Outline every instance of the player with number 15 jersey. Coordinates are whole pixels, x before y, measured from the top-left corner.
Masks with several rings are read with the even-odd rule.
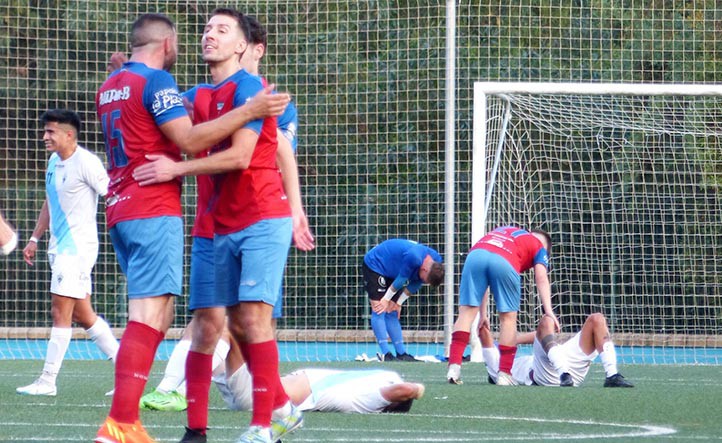
[[[150,154],[163,154],[176,160],[181,160],[179,149],[158,129],[162,124],[187,114],[174,79],[167,71],[150,68],[143,63],[128,62],[120,69],[111,74],[99,90],[96,97],[96,106],[105,137],[110,183],[107,199],[107,218],[109,228],[121,221],[162,216],[181,216],[180,198],[181,182],[177,180],[141,188],[131,175],[134,169],[147,161],[145,155]]]

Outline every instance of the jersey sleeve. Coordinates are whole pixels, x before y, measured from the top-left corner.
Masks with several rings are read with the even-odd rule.
[[[237,86],[234,96],[234,102],[233,104],[234,108],[238,108],[242,106],[261,90],[264,89],[263,88],[260,78],[249,76],[242,80]],[[258,119],[250,122],[242,127],[253,130],[256,134],[260,134],[263,126],[263,119]]]
[[[549,259],[547,251],[543,246],[536,254],[533,261],[534,265],[539,264],[540,264],[544,265],[548,270],[549,268]]]
[[[174,79],[168,72],[160,70],[155,70],[150,77],[144,91],[143,98],[143,103],[148,112],[152,115],[155,122],[158,126],[180,117],[188,116],[187,112],[183,104],[182,98]]]
[[[86,183],[95,190],[98,195],[103,196],[107,194],[109,182],[109,177],[105,168],[100,159],[95,155],[91,153],[88,157],[88,161],[85,162],[83,172]]]
[[[283,114],[277,118],[277,127],[285,138],[290,142],[294,155],[297,150],[297,138],[298,116],[297,109],[294,102],[290,102],[287,106]]]
[[[404,252],[403,260],[398,274],[393,283],[394,288],[398,289],[405,288],[412,293],[416,293],[420,288],[421,282],[412,281],[412,276],[419,270],[421,263],[418,258],[418,257],[413,248],[412,248],[405,253]]]

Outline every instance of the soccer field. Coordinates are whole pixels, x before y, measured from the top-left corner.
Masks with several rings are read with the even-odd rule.
[[[395,369],[407,380],[422,382],[427,386],[426,395],[414,404],[410,414],[359,415],[355,414],[306,413],[304,427],[283,441],[290,442],[482,442],[505,441],[576,441],[589,440],[614,442],[631,441],[717,441],[722,439],[722,366],[627,365],[621,368],[624,375],[637,385],[634,389],[602,389],[603,373],[599,365],[594,365],[584,386],[574,389],[527,387],[500,387],[487,385],[484,364],[468,363],[463,368],[464,386],[448,385],[445,380],[445,365],[433,363],[386,363],[384,367]],[[91,441],[110,407],[110,399],[103,394],[112,387],[111,364],[100,361],[66,361],[58,380],[58,396],[54,398],[26,397],[15,394],[15,388],[31,381],[43,365],[40,361],[0,361],[0,442],[68,442]],[[212,387],[209,442],[233,442],[247,426],[250,414],[227,411],[216,390]],[[186,413],[144,412],[141,418],[151,434],[160,442],[177,442],[183,434]],[[342,368],[377,367],[378,363],[324,363],[317,366]],[[156,361],[148,386],[154,386],[160,378],[166,362]],[[311,365],[307,363],[282,363],[282,372]]]

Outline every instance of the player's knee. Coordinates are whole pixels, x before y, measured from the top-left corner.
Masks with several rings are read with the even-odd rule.
[[[541,335],[545,335],[550,334],[555,332],[555,324],[553,318],[545,315],[541,319],[538,326],[537,330]]]
[[[607,325],[606,319],[604,315],[600,313],[593,313],[588,317],[587,321],[592,325],[596,327],[606,327]]]

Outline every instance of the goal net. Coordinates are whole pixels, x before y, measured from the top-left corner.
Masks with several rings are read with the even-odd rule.
[[[489,229],[506,223],[544,229],[552,234],[551,273],[553,302],[565,332],[576,331],[593,311],[605,313],[616,343],[631,346],[633,355],[641,362],[650,356],[662,363],[716,362],[712,350],[722,345],[722,277],[719,261],[722,233],[722,88],[716,86],[528,83],[481,83],[474,86],[474,240]],[[532,328],[540,315],[532,278],[527,277],[520,321],[522,329]]]

